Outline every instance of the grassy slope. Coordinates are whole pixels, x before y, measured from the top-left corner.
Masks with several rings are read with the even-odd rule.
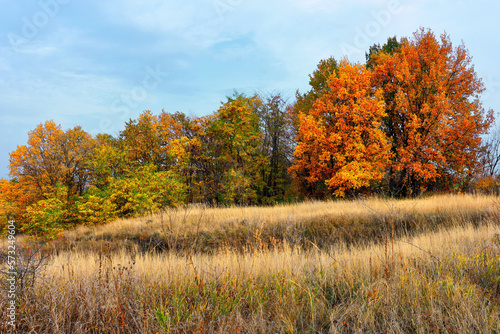
[[[356,244],[365,240],[381,242],[386,236],[387,227],[397,235],[412,235],[464,223],[480,223],[489,215],[495,202],[494,198],[486,196],[462,196],[444,195],[415,200],[399,200],[375,199],[348,201],[308,202],[299,204],[270,207],[218,208],[192,207],[166,211],[162,213],[133,219],[119,220],[107,225],[98,227],[81,227],[65,235],[64,239],[58,241],[58,247],[65,248],[83,247],[84,249],[121,248],[125,239],[130,247],[138,247],[142,251],[175,249],[182,252],[183,250],[209,253],[225,247],[241,250],[254,246],[260,240],[268,244],[283,242],[306,248],[315,246],[327,250],[331,244],[341,242]]]
[[[20,295],[18,316],[25,331],[89,333],[182,332],[272,333],[283,332],[330,332],[447,333],[500,333],[500,230],[494,197],[440,196],[414,201],[316,202],[270,208],[191,209],[165,213],[163,227],[159,216],[120,221],[98,228],[82,228],[68,233],[57,255],[53,255],[32,289]],[[133,238],[148,240],[154,234],[173,243],[191,242],[174,248],[181,252],[151,252]],[[384,242],[386,227],[392,224],[401,236]],[[214,241],[201,247],[203,236]],[[320,232],[338,233],[335,239]],[[383,241],[373,243],[372,235]],[[0,300],[0,313],[6,309]],[[115,250],[105,244],[114,244]]]

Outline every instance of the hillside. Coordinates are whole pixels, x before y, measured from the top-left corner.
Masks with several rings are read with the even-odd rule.
[[[22,331],[89,333],[203,333],[345,333],[368,332],[403,333],[413,332],[494,333],[500,330],[500,235],[498,201],[496,197],[447,195],[411,200],[370,199],[357,201],[314,202],[274,207],[217,208],[189,207],[140,218],[116,221],[101,227],[80,227],[43,247],[52,251],[40,266],[33,265],[42,253],[21,247],[27,240],[19,239],[19,258],[30,259],[36,276],[25,275],[24,287],[18,298],[18,319]],[[2,324],[6,316],[6,301],[0,302]]]

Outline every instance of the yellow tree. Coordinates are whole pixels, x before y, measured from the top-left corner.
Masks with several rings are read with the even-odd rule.
[[[125,124],[125,128],[120,135],[121,140],[125,143],[131,160],[142,165],[154,164],[158,166],[163,166],[165,163],[165,157],[163,153],[163,148],[164,144],[159,134],[160,129],[159,124],[158,117],[154,115],[150,110],[146,110],[141,114],[137,120],[131,120]]]

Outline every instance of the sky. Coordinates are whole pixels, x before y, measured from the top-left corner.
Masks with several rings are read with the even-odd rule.
[[[162,0],[106,0],[102,1],[50,0],[30,1],[0,0],[0,178],[8,178],[9,153],[27,142],[28,132],[47,120],[52,120],[66,130],[78,125],[91,134],[104,133],[118,135],[127,120],[136,118],[146,109],[155,113],[180,111],[191,116],[207,115],[217,110],[223,100],[235,91],[248,94],[278,92],[293,102],[296,91],[307,92],[310,75],[321,60],[332,56],[339,60],[346,57],[352,62],[364,63],[366,50],[375,43],[383,44],[389,37],[410,37],[420,27],[429,28],[438,36],[446,32],[456,47],[463,42],[473,59],[476,71],[483,79],[486,89],[482,99],[485,108],[500,111],[500,64],[497,59],[500,49],[500,1],[402,0],[276,0],[188,0],[184,1]]]

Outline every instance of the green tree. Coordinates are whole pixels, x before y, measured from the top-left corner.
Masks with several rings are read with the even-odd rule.
[[[130,217],[155,212],[164,208],[181,205],[185,203],[186,187],[177,174],[172,171],[158,171],[156,165],[150,164],[129,169],[122,177],[115,178],[110,185],[107,193],[113,205],[115,205],[117,214],[122,217]]]
[[[253,111],[260,102],[256,96],[248,98],[242,94],[235,93],[233,97],[228,97],[228,101],[222,104],[211,120],[206,132],[209,145],[208,158],[212,162],[208,170],[212,188],[208,200],[226,204],[244,204],[257,203],[258,195],[262,193],[263,182],[259,173],[262,167],[267,161],[260,148],[262,134],[259,128],[259,122],[258,115]],[[236,180],[230,175],[237,176]]]

